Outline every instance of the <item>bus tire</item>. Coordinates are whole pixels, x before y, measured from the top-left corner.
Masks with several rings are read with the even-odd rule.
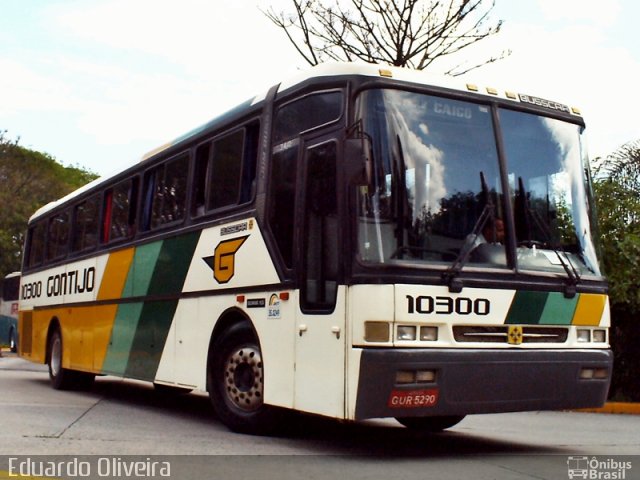
[[[220,334],[213,342],[207,375],[209,394],[214,409],[218,417],[227,427],[236,432],[254,434],[267,434],[273,432],[278,422],[276,409],[263,403],[263,389],[264,369],[259,344],[250,325],[246,323],[236,323]]]
[[[48,357],[47,361],[49,369],[49,376],[52,387],[57,390],[65,390],[83,388],[88,388],[92,385],[96,374],[84,372],[79,372],[68,369],[62,367],[63,349],[62,336],[59,328],[55,328],[51,333],[49,337],[48,350]]]
[[[10,351],[13,353],[17,353],[17,342],[16,333],[13,327],[10,331],[9,336],[9,343]]]
[[[413,430],[429,433],[436,433],[445,430],[454,426],[464,419],[465,415],[459,416],[443,416],[421,417],[396,417],[397,421],[406,427]]]

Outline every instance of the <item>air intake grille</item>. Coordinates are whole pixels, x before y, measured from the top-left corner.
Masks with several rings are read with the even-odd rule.
[[[467,343],[474,342],[485,343],[504,344],[508,343],[508,326],[454,326],[453,331],[456,342]],[[568,328],[556,327],[522,326],[522,343],[534,344],[541,343],[562,343],[566,342],[568,335]]]

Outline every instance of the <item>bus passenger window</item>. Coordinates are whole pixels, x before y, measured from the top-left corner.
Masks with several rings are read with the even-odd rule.
[[[205,214],[207,174],[207,168],[209,161],[211,146],[211,142],[208,142],[197,147],[196,152],[194,177],[193,178],[193,193],[191,211],[192,216],[196,217]]]
[[[28,267],[35,267],[41,264],[44,257],[45,235],[45,223],[39,223],[28,230],[27,253],[27,261],[26,263]]]
[[[284,149],[275,151],[272,158],[271,179],[271,192],[269,196],[268,222],[286,266],[290,268],[293,264],[294,210],[296,191],[296,163],[298,151],[298,142],[292,142],[294,145],[287,145]]]
[[[75,207],[74,216],[73,236],[72,245],[72,251],[75,252],[91,249],[97,245],[98,239],[99,197],[96,195],[81,203]]]
[[[214,210],[246,203],[252,200],[255,190],[255,183],[259,135],[259,121],[253,121],[242,128],[211,141],[201,144],[196,148],[191,205],[191,216],[197,217]]]
[[[239,192],[242,164],[242,159],[244,139],[244,130],[240,130],[213,142],[212,170],[210,182],[209,202],[208,206],[210,210],[237,204],[239,197]]]
[[[63,257],[67,254],[69,241],[70,222],[69,221],[69,212],[64,212],[54,216],[50,219],[48,227],[48,235],[46,247],[46,260],[55,260]]]
[[[146,174],[145,189],[145,209],[143,225],[145,229],[154,229],[178,222],[184,219],[185,214],[188,171],[188,154],[183,154],[178,157],[153,169]]]
[[[105,209],[103,237],[103,242],[112,242],[129,238],[133,236],[135,232],[135,223],[139,181],[137,177],[121,182],[111,189],[107,190],[105,197]]]

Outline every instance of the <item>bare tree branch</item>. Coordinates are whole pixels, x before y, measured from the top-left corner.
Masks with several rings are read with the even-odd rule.
[[[279,13],[271,8],[264,13],[276,26],[284,30],[287,37],[304,59],[313,66],[327,60],[352,61],[358,59],[371,63],[380,63],[424,69],[431,66],[436,60],[453,55],[478,42],[499,33],[503,21],[493,22],[490,15],[495,5],[495,0],[332,0],[292,0],[293,14]],[[464,62],[448,70],[450,74],[460,75],[480,66],[497,61],[509,55],[509,50],[470,66],[463,67]]]

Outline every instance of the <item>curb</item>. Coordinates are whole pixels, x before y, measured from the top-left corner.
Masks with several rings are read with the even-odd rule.
[[[614,402],[607,402],[603,407],[597,408],[577,409],[576,412],[597,413],[622,414],[633,414],[637,415],[640,414],[640,403]]]

